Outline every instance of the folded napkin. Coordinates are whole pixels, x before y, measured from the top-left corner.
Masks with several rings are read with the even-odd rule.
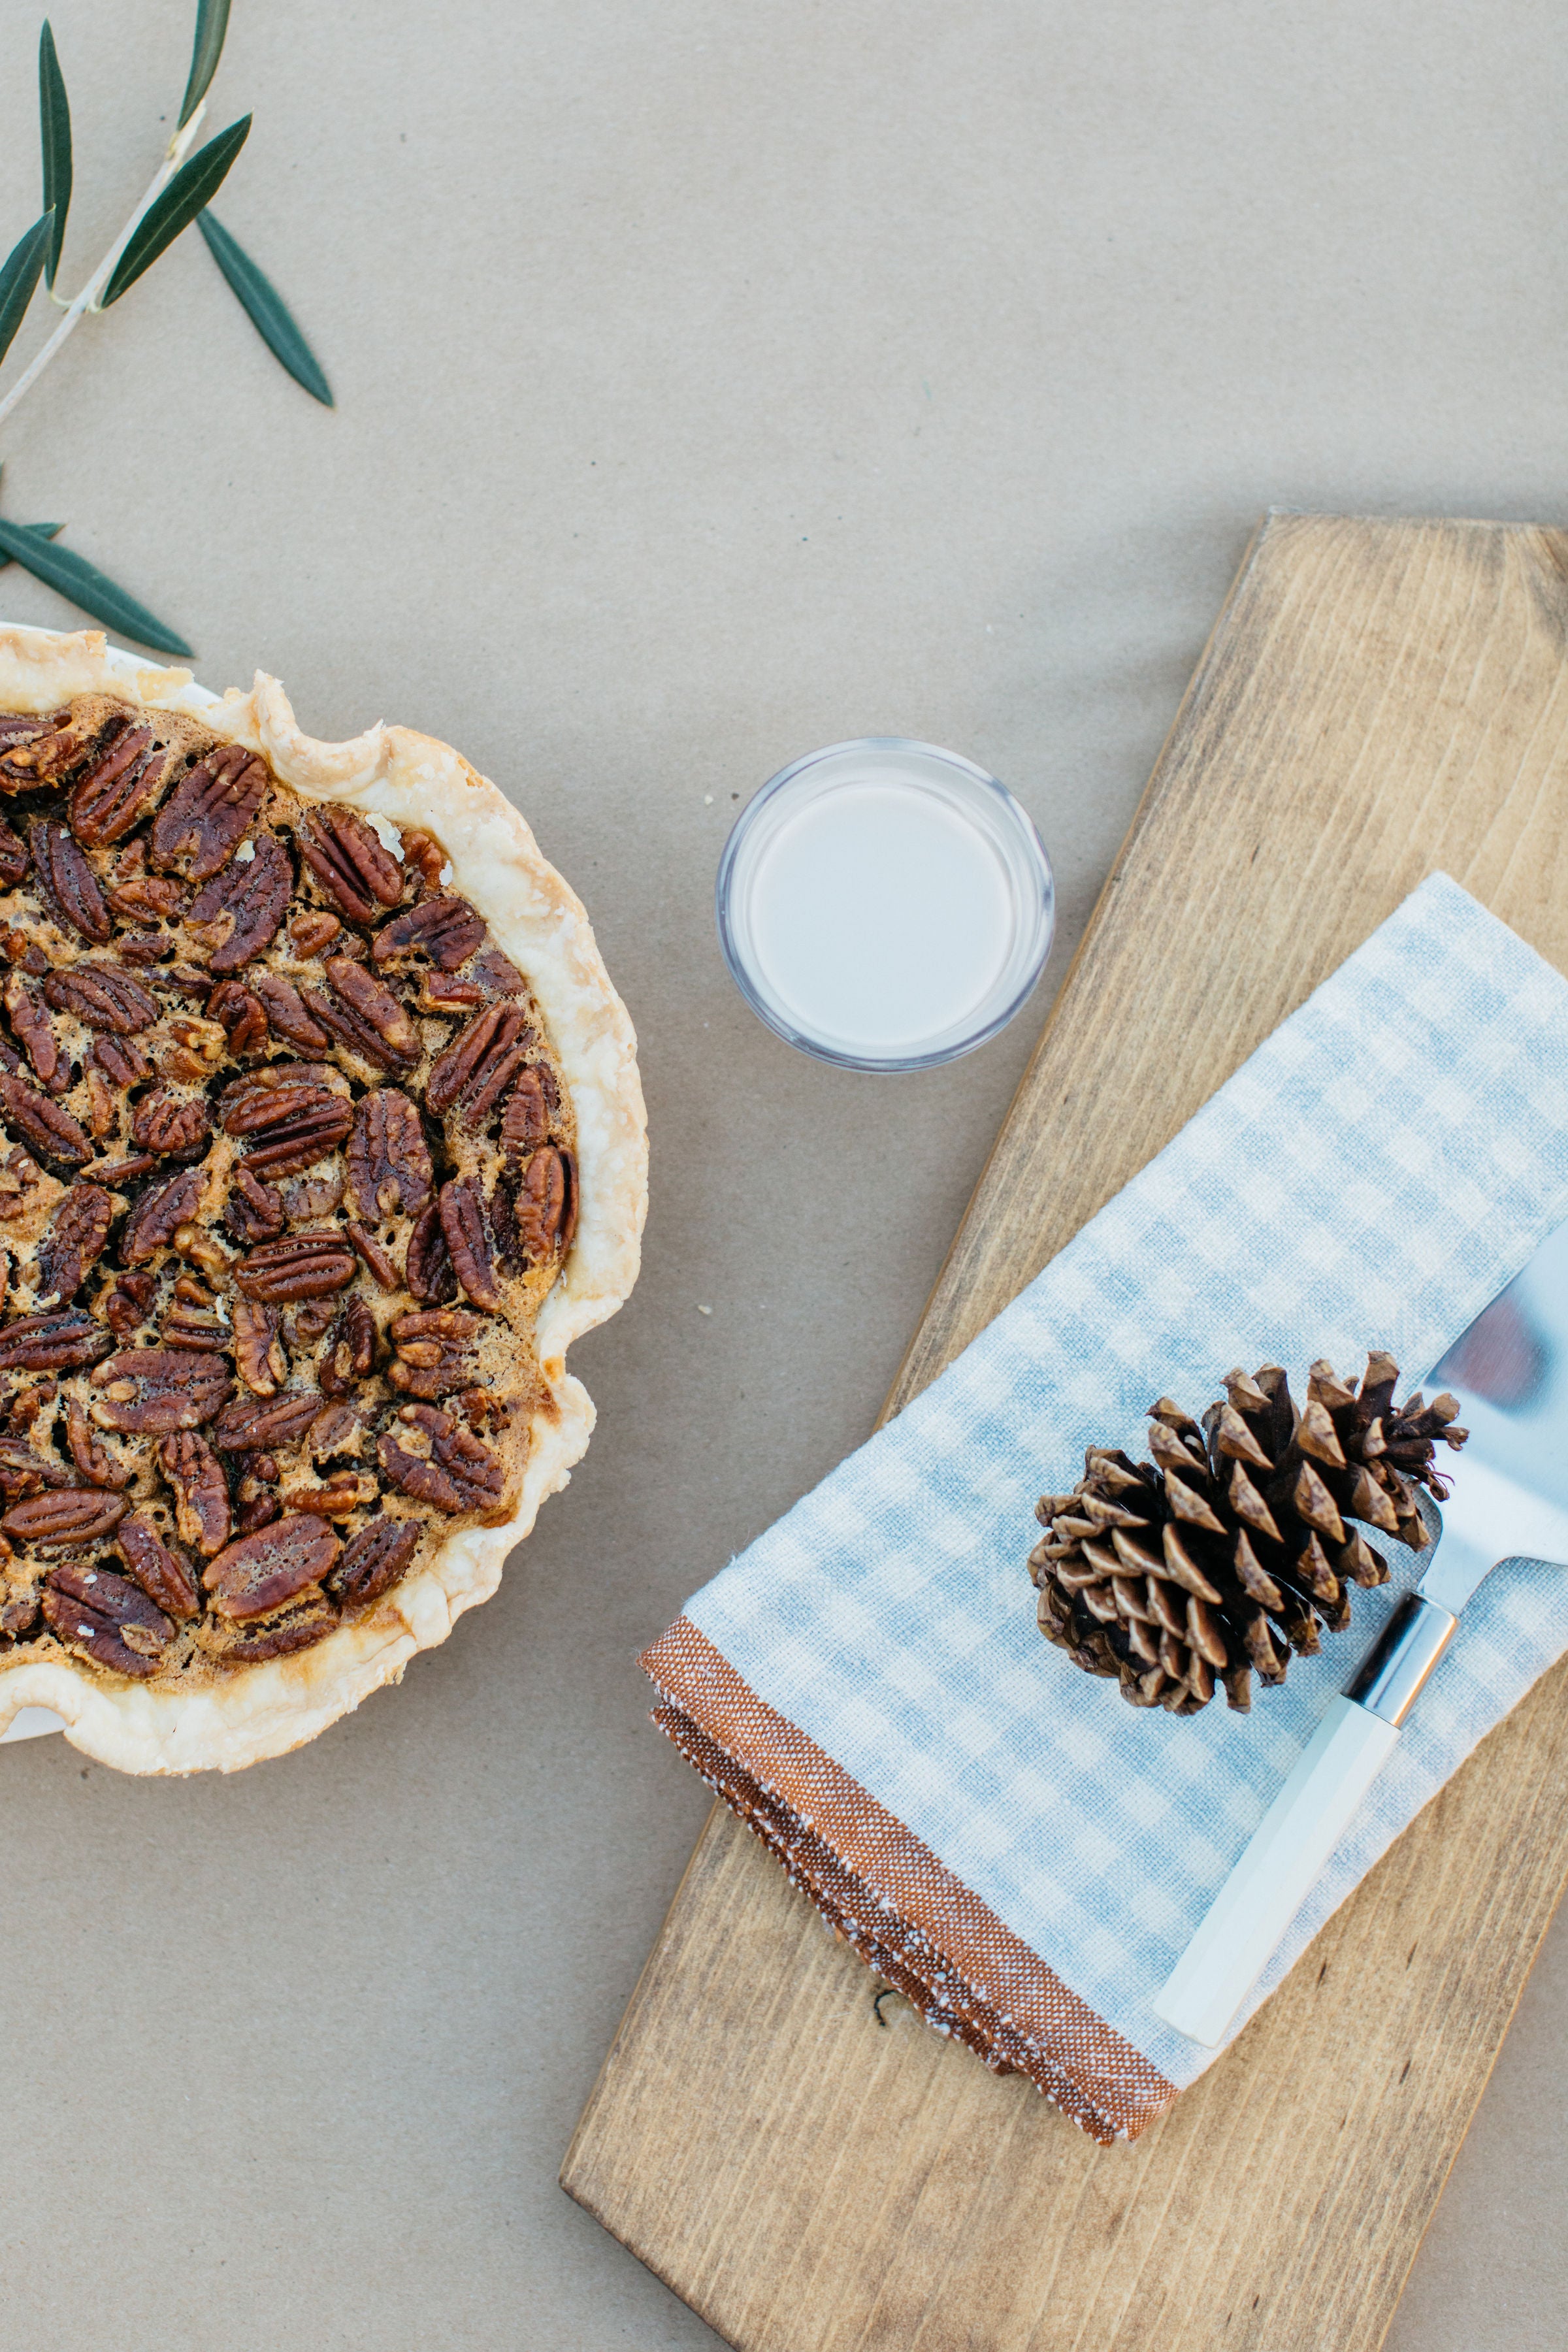
[[[1096,2137],[1136,2137],[1213,2058],[1156,2018],[1151,2003],[1315,1726],[1425,1563],[1392,1545],[1392,1583],[1355,1596],[1354,1625],[1237,1717],[1217,1703],[1193,1719],[1134,1709],[1040,1639],[1026,1567],[1037,1494],[1070,1486],[1091,1440],[1142,1453],[1145,1407],[1163,1391],[1200,1411],[1232,1364],[1285,1363],[1298,1389],[1317,1354],[1356,1370],[1369,1342],[1391,1349],[1415,1385],[1568,1211],[1568,982],[1446,876],[1420,887],[930,1388],[696,1595],[643,1661],[666,1700],[655,1718],[874,1969],[997,2067],[1020,2069]],[[1237,2022],[1239,2027],[1391,1842],[1568,1643],[1568,1575],[1518,1561],[1484,1582],[1380,1779]]]

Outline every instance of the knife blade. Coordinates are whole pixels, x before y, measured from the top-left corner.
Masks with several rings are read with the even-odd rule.
[[[1157,2015],[1189,2039],[1216,2048],[1398,1740],[1400,1729],[1456,1632],[1464,1607],[1493,1567],[1515,1558],[1568,1566],[1568,1223],[1557,1228],[1441,1360],[1430,1381],[1456,1394],[1469,1441],[1443,1470],[1453,1489],[1440,1507],[1441,1531],[1418,1588],[1403,1601],[1345,1692],[1334,1699],[1152,2005]]]

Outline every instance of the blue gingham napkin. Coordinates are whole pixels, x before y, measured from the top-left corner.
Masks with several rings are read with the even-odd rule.
[[[692,1598],[684,1617],[743,1684],[916,1839],[1070,1990],[1179,2089],[1213,2057],[1156,2018],[1150,2004],[1321,1717],[1424,1564],[1391,1545],[1392,1584],[1354,1597],[1354,1624],[1237,1717],[1217,1701],[1194,1719],[1131,1709],[1111,1683],[1088,1678],[1039,1637],[1026,1566],[1037,1493],[1070,1486],[1091,1439],[1143,1453],[1144,1409],[1163,1391],[1201,1412],[1232,1364],[1284,1363],[1299,1395],[1313,1357],[1358,1371],[1370,1343],[1391,1349],[1414,1387],[1568,1210],[1568,982],[1446,876],[1426,881],[922,1395]],[[1337,1850],[1236,2029],[1390,1843],[1568,1643],[1568,1575],[1517,1562],[1485,1582],[1362,1813]]]

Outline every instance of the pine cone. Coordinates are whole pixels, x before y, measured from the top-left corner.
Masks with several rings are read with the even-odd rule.
[[[1353,1517],[1417,1550],[1429,1540],[1415,1500],[1418,1485],[1442,1501],[1450,1490],[1433,1466],[1436,1439],[1458,1451],[1468,1433],[1455,1425],[1459,1406],[1447,1392],[1426,1404],[1419,1392],[1394,1407],[1397,1366],[1386,1353],[1373,1352],[1357,1391],[1321,1360],[1311,1367],[1306,1403],[1299,1416],[1280,1367],[1226,1377],[1226,1400],[1209,1406],[1201,1425],[1166,1397],[1149,1409],[1152,1463],[1135,1464],[1121,1450],[1089,1446],[1083,1477],[1069,1496],[1043,1496],[1037,1510],[1048,1533],[1029,1556],[1041,1633],[1089,1674],[1116,1678],[1128,1702],[1188,1716],[1205,1706],[1222,1680],[1231,1709],[1248,1710],[1253,1668],[1266,1685],[1284,1682],[1290,1651],[1307,1656],[1319,1651],[1318,1622],[1337,1633],[1350,1623],[1350,1587],[1384,1582],[1388,1563],[1347,1520]]]

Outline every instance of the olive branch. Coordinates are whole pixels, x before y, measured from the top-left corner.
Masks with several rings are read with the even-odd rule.
[[[194,220],[226,280],[268,348],[294,380],[323,405],[334,404],[327,379],[291,313],[262,271],[207,208],[245,143],[253,120],[248,113],[190,152],[206,114],[206,93],[220,61],[231,0],[198,0],[191,66],[176,128],[143,198],[78,294],[68,301],[56,290],[74,175],[69,104],[51,26],[46,18],[39,39],[38,66],[43,210],[0,266],[0,363],[4,360],[40,284],[63,314],[53,332],[0,400],[1,425],[85,319],[100,314],[120,299]],[[0,569],[13,561],[95,619],[152,649],[183,656],[193,652],[185,641],[78,553],[56,544],[61,523],[17,524],[0,516]]]

